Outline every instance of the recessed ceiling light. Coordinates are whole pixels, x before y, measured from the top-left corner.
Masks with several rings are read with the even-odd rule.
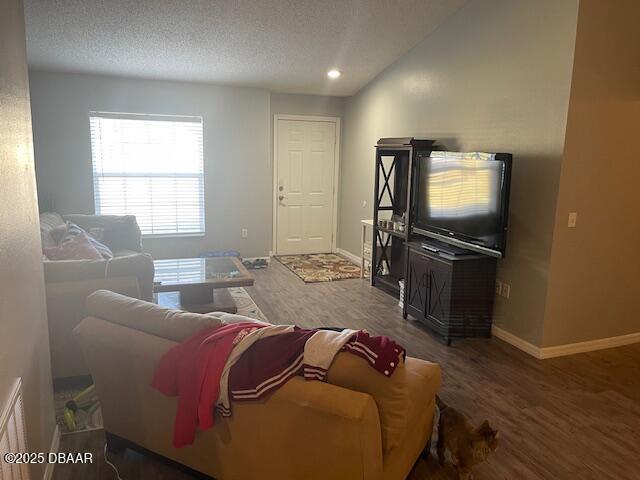
[[[337,69],[333,69],[329,71],[328,70],[327,76],[332,79],[336,79],[340,77],[342,73],[338,70]]]

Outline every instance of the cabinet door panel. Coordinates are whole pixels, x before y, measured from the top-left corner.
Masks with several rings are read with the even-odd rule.
[[[427,259],[419,255],[411,254],[409,265],[408,280],[407,289],[405,293],[407,296],[407,304],[425,314],[427,305],[427,295],[428,267],[429,263]]]
[[[450,308],[451,276],[452,273],[450,265],[435,260],[431,260],[428,265],[428,283],[426,317],[437,321],[441,323],[445,323],[449,320]]]

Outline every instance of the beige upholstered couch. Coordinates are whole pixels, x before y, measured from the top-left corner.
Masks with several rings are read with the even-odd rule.
[[[435,364],[408,357],[390,377],[384,377],[369,367],[364,360],[348,353],[339,353],[329,371],[327,383],[294,378],[273,394],[259,401],[232,403],[233,415],[229,418],[217,418],[214,428],[197,434],[193,445],[179,449],[172,447],[172,432],[177,403],[176,398],[167,397],[150,387],[154,370],[163,354],[179,342],[203,328],[218,325],[225,314],[201,315],[168,310],[156,305],[101,291],[90,296],[86,302],[89,315],[73,331],[82,348],[100,400],[109,449],[116,450],[125,446],[146,450],[218,480],[262,479],[295,480],[305,479],[360,480],[405,479],[430,439],[436,394],[440,384],[440,368]]]
[[[63,216],[56,213],[44,213],[39,216],[43,249],[56,244],[51,233],[57,227],[68,221],[76,224],[87,231],[99,229],[103,235],[103,243],[113,251],[114,258],[107,260],[83,260],[43,261],[47,302],[52,371],[54,379],[86,375],[89,374],[79,347],[72,337],[72,330],[86,315],[85,304],[86,296],[99,289],[107,289],[134,297],[148,300],[152,300],[154,268],[151,256],[141,252],[141,233],[134,216],[67,215]]]

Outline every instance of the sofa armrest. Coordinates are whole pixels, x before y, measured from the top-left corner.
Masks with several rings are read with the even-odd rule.
[[[220,426],[227,429],[240,446],[253,440],[255,449],[260,449],[261,453],[255,464],[243,471],[237,478],[250,478],[251,472],[259,468],[263,478],[319,479],[380,479],[383,466],[383,452],[380,420],[375,401],[370,395],[323,382],[305,380],[300,377],[294,377],[280,389],[262,401],[252,402],[236,402],[232,405],[233,417]],[[235,456],[235,462],[240,462],[243,453],[234,451],[227,454]],[[256,425],[260,425],[261,435],[256,439]],[[281,477],[282,471],[287,473]]]
[[[233,403],[231,418],[216,418],[216,426],[204,432],[198,432],[193,446],[177,449],[172,446],[173,427],[177,398],[162,395],[150,386],[156,365],[164,353],[177,343],[89,316],[74,329],[74,334],[82,348],[102,405],[105,430],[154,452],[216,478],[238,479],[255,477],[258,471],[261,479],[348,479],[379,480],[382,470],[382,449],[379,416],[372,396],[325,383],[294,378],[272,395],[258,401]]]
[[[139,253],[133,255],[117,257],[107,260],[75,260],[43,261],[45,282],[47,284],[58,282],[71,282],[95,279],[132,276],[138,279],[141,299],[151,301],[153,296],[154,265],[152,257],[148,254]]]
[[[141,237],[141,232],[135,216],[131,215],[118,216],[116,215],[94,215],[72,214],[63,216],[64,220],[74,223],[89,232],[95,229],[103,229],[101,241],[107,245],[111,250],[116,251],[128,250],[138,252],[142,252]]]

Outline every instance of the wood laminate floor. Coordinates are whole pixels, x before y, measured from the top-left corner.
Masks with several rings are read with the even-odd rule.
[[[256,285],[247,290],[272,323],[293,323],[304,327],[343,326],[368,329],[372,334],[384,334],[394,338],[406,347],[409,355],[440,363],[443,370],[443,385],[440,395],[446,402],[468,414],[475,424],[487,418],[500,432],[500,445],[495,455],[475,469],[476,480],[519,479],[639,479],[640,473],[640,344],[596,352],[540,361],[497,339],[473,339],[454,342],[453,346],[447,348],[416,323],[403,320],[396,300],[361,280],[347,280],[330,283],[306,284],[275,260],[268,269],[255,271]],[[97,461],[87,466],[57,465],[53,478],[57,480],[93,479],[110,480],[117,478],[103,460],[104,437],[101,431],[62,437],[61,451],[92,451]],[[117,465],[123,480],[142,479],[188,479],[187,475],[130,451],[109,457]],[[455,478],[452,468],[439,468],[432,458],[417,464],[411,476],[412,480],[436,479],[447,480]]]

